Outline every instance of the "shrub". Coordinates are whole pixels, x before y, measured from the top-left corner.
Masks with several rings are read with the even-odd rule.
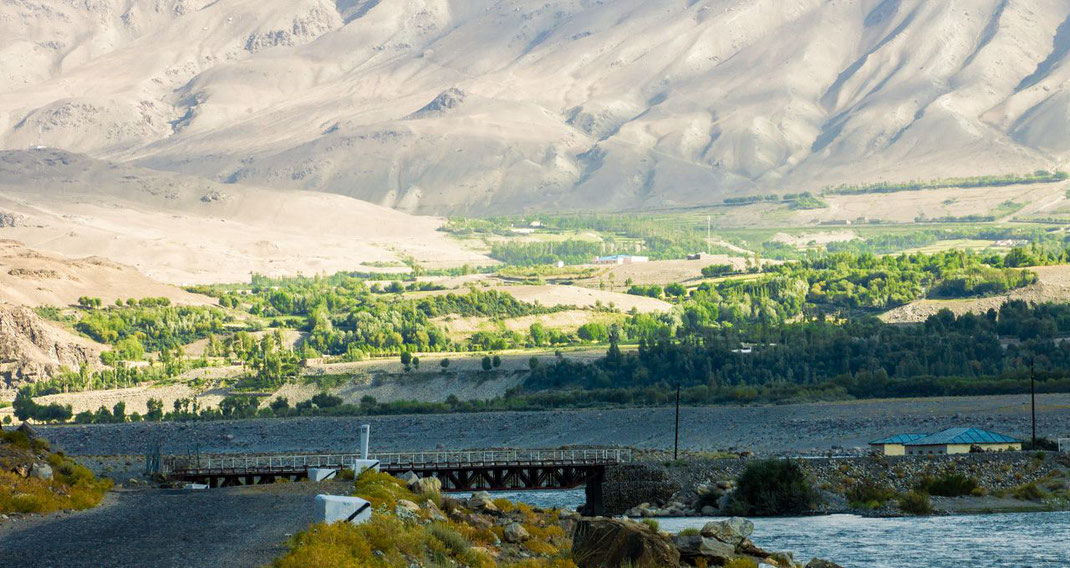
[[[688,527],[678,532],[678,536],[693,536],[700,535],[701,531],[697,528],[693,527]]]
[[[798,462],[790,460],[771,459],[753,462],[748,465],[737,481],[737,488],[729,508],[733,514],[761,516],[801,513],[811,510],[817,503],[818,497],[811,481]]]
[[[644,518],[646,519],[642,519],[641,523],[654,532],[658,532],[660,530],[660,526],[657,520],[648,518]]]
[[[757,564],[752,560],[748,558],[744,558],[740,557],[732,560],[725,565],[725,568],[757,568]]]
[[[960,473],[952,473],[948,472],[936,478],[926,476],[921,479],[917,485],[916,490],[937,496],[952,497],[971,495],[978,487],[978,480]]]
[[[1034,482],[1030,482],[1019,486],[1013,490],[1013,495],[1016,499],[1031,501],[1043,501],[1049,497],[1049,493]]]
[[[876,509],[884,505],[886,502],[895,498],[898,494],[890,487],[870,480],[866,480],[854,484],[844,493],[852,507],[863,508]]]
[[[932,513],[932,507],[931,500],[928,494],[917,491],[911,491],[901,496],[898,501],[900,509],[908,514],[917,515],[927,515]]]

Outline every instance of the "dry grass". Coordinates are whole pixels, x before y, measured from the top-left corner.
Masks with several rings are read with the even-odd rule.
[[[392,513],[397,502],[402,499],[421,502],[402,482],[387,474],[366,471],[355,480],[355,494],[372,502],[376,510],[370,521],[359,525],[344,523],[314,525],[291,540],[289,553],[274,562],[276,568],[304,568],[314,566],[382,568],[415,565],[432,566],[461,565],[476,568],[491,568],[502,566],[521,568],[576,568],[567,555],[569,543],[560,526],[550,524],[557,517],[552,513],[537,513],[528,506],[498,499],[495,504],[514,518],[523,518],[531,539],[507,552],[502,541],[502,526],[485,526],[488,521],[496,522],[494,516],[476,520],[477,515],[456,501],[447,501],[441,505],[451,519],[431,522],[429,513],[418,514],[416,519],[405,520]],[[536,554],[537,558],[521,558],[520,550],[525,555]]]
[[[65,509],[84,510],[99,505],[104,495],[112,486],[111,480],[102,480],[95,478],[91,471],[60,454],[49,454],[46,441],[39,439],[31,441],[19,432],[7,432],[0,435],[0,513],[48,513]],[[25,472],[35,462],[46,462],[53,468],[53,478],[48,480],[28,476],[24,477],[15,471],[23,467]]]

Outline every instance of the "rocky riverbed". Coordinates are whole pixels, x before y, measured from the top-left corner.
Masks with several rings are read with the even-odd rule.
[[[128,424],[41,427],[43,433],[56,447],[74,455],[144,454],[148,440],[161,439],[164,453],[206,452],[212,453],[351,452],[359,448],[360,424],[371,424],[373,450],[382,451],[495,448],[543,448],[582,445],[672,449],[674,410],[668,407],[591,410],[357,417],[319,417],[210,422]],[[1029,432],[1029,396],[1003,395],[999,396],[875,400],[767,406],[729,406],[682,408],[679,445],[690,451],[733,450],[769,454],[814,454],[863,452],[868,441],[899,432],[934,431],[951,426],[969,425],[1026,438]],[[1049,437],[1070,436],[1070,393],[1039,396],[1038,407],[1039,432]]]

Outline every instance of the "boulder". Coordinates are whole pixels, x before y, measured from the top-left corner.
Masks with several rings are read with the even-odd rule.
[[[398,507],[406,510],[414,514],[420,513],[421,509],[417,504],[411,501],[403,499],[399,499],[397,503]]]
[[[423,506],[432,521],[440,522],[444,522],[448,520],[433,500],[427,500]]]
[[[424,477],[416,480],[415,482],[409,483],[409,489],[418,495],[433,495],[441,493],[442,485],[441,480],[435,477]]]
[[[474,492],[467,502],[467,506],[473,509],[489,512],[493,512],[498,511],[498,507],[494,505],[493,500],[488,492],[484,491]]]
[[[817,558],[813,558],[810,562],[806,564],[805,568],[843,568],[843,567],[830,561]]]
[[[681,559],[693,565],[697,564],[696,560],[700,558],[705,559],[707,565],[725,565],[731,560],[737,558],[734,546],[715,539],[698,535],[677,535],[672,539],[679,552]]]
[[[30,469],[30,476],[44,480],[51,480],[53,476],[53,471],[51,465],[39,463],[34,463]]]
[[[410,486],[414,483],[419,480],[419,476],[413,471],[409,471],[398,476],[398,480],[399,479],[406,483],[407,486]]]
[[[530,535],[519,522],[513,522],[506,525],[503,530],[503,537],[506,542],[511,543],[520,543],[529,539]]]
[[[714,538],[729,545],[736,546],[753,533],[754,526],[752,522],[742,518],[737,517],[733,517],[723,521],[712,521],[708,523],[702,528],[700,532],[703,537]]]
[[[704,516],[712,516],[717,513],[717,509],[708,505],[701,508],[701,514]]]
[[[634,568],[658,568],[679,566],[680,554],[668,536],[659,533],[642,524],[626,520],[596,517],[579,519],[573,532],[572,558],[579,568],[617,568],[623,566]]]
[[[36,439],[40,436],[35,429],[27,422],[23,422],[17,429],[16,431],[24,434],[28,439],[32,440]]]
[[[754,544],[750,539],[744,538],[736,547],[736,552],[760,558],[766,558],[771,556],[771,553]]]

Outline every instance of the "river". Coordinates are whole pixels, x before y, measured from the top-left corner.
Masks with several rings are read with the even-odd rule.
[[[753,540],[766,550],[794,552],[795,558],[805,562],[815,556],[830,560],[848,568],[954,568],[973,567],[1000,568],[1070,568],[1070,512],[1042,512],[893,518],[871,518],[849,515],[751,519],[755,525]],[[567,491],[524,492],[501,493],[500,496],[538,506],[574,508],[584,501],[583,489]],[[690,527],[701,528],[705,523],[721,518],[657,518],[662,530],[676,532]]]

